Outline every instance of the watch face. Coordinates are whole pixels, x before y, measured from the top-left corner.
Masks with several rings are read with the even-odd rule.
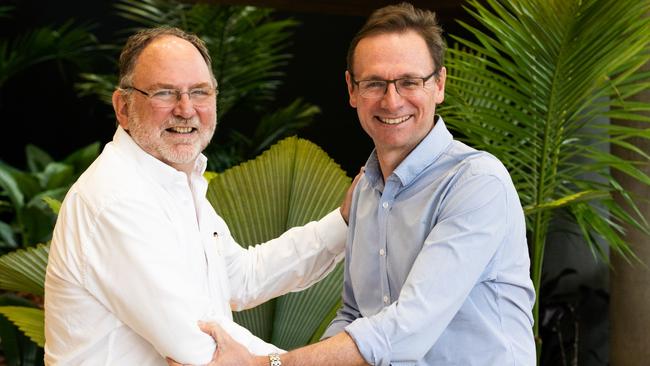
[[[276,353],[274,353],[269,355],[270,366],[282,366],[282,364],[279,355]]]

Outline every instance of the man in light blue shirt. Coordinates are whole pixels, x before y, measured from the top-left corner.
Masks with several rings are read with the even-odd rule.
[[[381,9],[374,13],[352,42],[346,75],[351,105],[357,109],[361,125],[373,140],[375,148],[365,166],[365,175],[356,188],[351,209],[346,255],[343,306],[324,335],[329,337],[344,331],[351,336],[365,361],[375,365],[535,365],[535,348],[532,330],[532,308],[535,296],[530,276],[524,214],[508,172],[494,156],[471,148],[453,139],[441,117],[435,115],[435,106],[444,100],[445,69],[442,65],[444,46],[433,14],[402,4]]]
[[[351,106],[356,108],[361,125],[374,142],[375,148],[365,166],[365,174],[355,189],[351,209],[346,254],[343,305],[325,333],[323,341],[273,358],[271,365],[444,365],[527,366],[535,364],[532,309],[535,295],[530,276],[524,214],[510,176],[500,161],[488,153],[475,150],[453,139],[442,118],[435,114],[436,105],[443,102],[446,73],[443,63],[444,43],[433,13],[413,8],[409,3],[378,9],[351,42],[346,77]],[[208,329],[223,347],[214,364],[269,365],[263,358],[237,361],[229,338],[217,327]]]

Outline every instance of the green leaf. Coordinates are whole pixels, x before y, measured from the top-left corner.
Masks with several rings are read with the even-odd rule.
[[[45,343],[44,328],[44,311],[41,309],[27,307],[13,306],[0,306],[0,314],[5,316],[21,330],[27,336],[40,347],[44,347]]]
[[[5,222],[0,221],[0,236],[1,242],[3,247],[16,248],[18,245],[17,241],[16,241],[13,228]]]
[[[315,115],[321,112],[317,106],[304,102],[299,98],[294,101],[288,106],[263,117],[256,128],[252,142],[254,155],[257,155],[269,147],[274,142],[284,137],[294,134],[300,129],[312,123]]]
[[[62,163],[72,166],[75,174],[74,176],[74,180],[89,167],[92,162],[96,159],[99,154],[100,150],[100,144],[96,142],[85,147],[75,151],[64,159]]]
[[[47,165],[53,162],[53,160],[51,156],[43,150],[32,144],[28,144],[25,149],[26,149],[26,154],[27,164],[31,172],[35,173],[43,171]]]
[[[273,146],[257,158],[216,175],[211,179],[207,196],[216,210],[229,224],[232,233],[239,243],[246,246],[266,241],[276,237],[288,229],[320,218],[338,206],[343,198],[350,180],[340,168],[319,147],[305,140],[290,137]],[[262,310],[257,308],[235,314],[235,319],[257,335],[283,348],[290,349],[307,343],[325,316],[340,298],[342,279],[341,265],[322,281],[305,291],[289,294],[275,300],[273,304],[264,304]]]
[[[527,215],[538,212],[540,210],[556,209],[562,207],[584,201],[588,201],[600,198],[609,198],[610,196],[609,192],[605,192],[594,190],[588,190],[575,193],[562,197],[555,200],[534,206],[528,206],[524,207],[525,214]]]
[[[52,211],[53,213],[58,215],[59,212],[61,207],[62,202],[49,196],[45,196],[41,198],[48,206]]]
[[[16,179],[15,173],[15,169],[6,164],[0,162],[0,187],[8,197],[16,210],[20,209],[24,204],[24,196]]]
[[[39,361],[43,359],[43,349],[31,340],[13,323],[6,316],[0,315],[0,338],[2,341],[2,351],[6,364],[10,366],[31,365],[37,365]],[[8,306],[33,307],[33,303],[28,300],[12,294],[4,294],[0,296],[0,307]]]
[[[0,39],[0,87],[10,78],[34,65],[48,61],[57,60],[73,64],[82,69],[89,66],[93,53],[97,48],[97,41],[90,31],[90,25],[75,25],[70,21],[58,27],[43,27],[30,30],[11,40]]]
[[[332,307],[328,313],[322,320],[320,324],[310,339],[309,344],[312,344],[318,342],[327,329],[329,325],[336,316],[338,311],[343,305],[341,297],[336,304]]]
[[[39,246],[18,250],[0,257],[0,289],[21,292],[27,292],[35,295],[42,296],[44,292],[44,284],[45,274],[49,250],[49,246],[44,244],[37,245]]]
[[[595,238],[603,238],[612,249],[629,258],[634,258],[628,245],[622,238],[622,223],[629,223],[647,233],[650,228],[633,200],[628,200],[629,210],[623,208],[611,199],[610,193],[621,190],[613,185],[612,171],[620,171],[643,184],[650,184],[650,177],[639,168],[648,164],[648,154],[632,144],[629,138],[648,138],[648,125],[639,128],[604,125],[600,121],[615,117],[647,122],[650,103],[625,100],[649,88],[650,74],[640,68],[650,62],[649,1],[617,0],[469,0],[467,10],[476,22],[460,23],[471,34],[471,38],[454,37],[458,44],[450,47],[446,64],[449,74],[446,90],[448,98],[439,110],[448,125],[471,146],[491,152],[507,166],[527,214],[526,218],[531,255],[531,274],[536,290],[540,289],[544,250],[551,220],[567,208],[595,256],[608,260]],[[624,159],[608,152],[610,143],[635,154],[639,161]],[[538,303],[534,311],[536,336],[538,329]],[[607,212],[599,211],[598,207],[607,207]]]
[[[67,164],[55,162],[51,162],[46,166],[44,171],[40,173],[37,173],[42,187],[49,190],[61,187],[69,187],[74,181],[74,171],[72,166]]]

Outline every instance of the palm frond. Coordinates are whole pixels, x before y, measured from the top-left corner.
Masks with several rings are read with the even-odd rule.
[[[242,245],[246,246],[269,240],[278,236],[289,228],[320,218],[340,204],[350,180],[340,168],[320,148],[305,140],[292,137],[283,140],[254,160],[241,164],[211,178],[207,196],[219,214],[229,223],[232,234]],[[323,280],[305,291],[286,295],[275,301],[263,305],[262,309],[256,308],[235,314],[235,319],[260,337],[284,348],[292,348],[306,344],[314,333],[321,320],[336,303],[340,296],[342,280],[342,266],[338,268]]]
[[[289,44],[290,31],[297,23],[291,20],[271,20],[271,10],[252,7],[205,4],[187,4],[172,0],[120,0],[116,5],[119,15],[144,26],[171,25],[199,35],[206,43],[212,58],[212,66],[220,86],[220,94],[218,100],[218,110],[222,118],[236,103],[241,103],[250,108],[255,109],[272,99],[283,75],[280,69],[290,56],[285,51]]]
[[[650,232],[633,199],[628,199],[629,209],[622,209],[611,197],[625,194],[621,187],[613,183],[612,171],[620,171],[644,184],[650,184],[650,178],[638,168],[648,164],[648,155],[628,141],[630,137],[648,138],[650,125],[635,128],[609,125],[601,122],[615,116],[647,123],[650,119],[642,114],[650,109],[650,103],[626,100],[649,87],[650,74],[640,68],[650,61],[650,18],[643,16],[650,11],[650,1],[583,0],[470,0],[467,10],[480,23],[481,28],[461,23],[473,36],[474,40],[454,38],[459,44],[449,49],[448,105],[442,109],[448,123],[470,145],[489,151],[502,160],[509,170],[524,206],[528,208],[526,220],[531,239],[532,275],[535,286],[539,291],[544,247],[551,220],[558,208],[565,208],[579,226],[584,240],[598,258],[608,260],[594,238],[604,238],[615,251],[631,259],[633,255],[622,238],[622,222]],[[623,159],[609,151],[610,144],[635,153],[637,160]]]
[[[28,337],[40,347],[44,347],[45,343],[44,328],[44,311],[41,309],[17,306],[0,306],[0,313],[9,319],[13,323]]]
[[[45,273],[49,251],[49,245],[40,244],[38,246],[11,252],[0,257],[0,289],[21,292],[25,292],[40,296],[44,294],[44,285]]]
[[[97,40],[90,31],[91,27],[87,25],[75,25],[71,22],[67,22],[58,28],[47,27],[37,28],[11,40],[4,39],[0,41],[0,87],[12,76],[36,64],[51,60],[67,61],[83,69],[89,65],[92,55],[91,51],[97,50]]]

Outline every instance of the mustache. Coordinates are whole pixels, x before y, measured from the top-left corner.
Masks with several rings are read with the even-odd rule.
[[[199,128],[200,122],[198,116],[195,116],[189,119],[176,117],[172,116],[163,122],[163,128],[165,129],[173,127],[180,127],[178,126],[186,127]]]

